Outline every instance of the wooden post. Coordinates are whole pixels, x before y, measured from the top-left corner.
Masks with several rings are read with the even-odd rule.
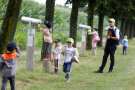
[[[51,60],[43,60],[43,71],[46,73],[51,72]]]

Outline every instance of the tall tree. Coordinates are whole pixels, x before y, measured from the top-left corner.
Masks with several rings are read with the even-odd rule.
[[[99,17],[98,22],[98,31],[100,39],[100,40],[97,44],[99,45],[97,46],[102,46],[103,30],[104,18],[108,8],[107,5],[107,0],[97,0],[98,4],[95,6],[97,6],[97,10],[96,10],[98,14]]]
[[[96,5],[96,0],[88,0],[88,7],[87,11],[88,17],[87,25],[91,26],[92,29],[93,27],[94,13],[95,3]],[[92,36],[87,34],[86,43],[86,49],[88,50],[92,49]]]
[[[52,23],[53,26],[54,15],[55,7],[55,0],[46,0],[46,7],[45,20],[46,20]],[[46,44],[43,39],[43,43],[41,53],[41,60],[43,60],[46,56],[45,57],[46,53],[45,50],[46,52],[46,46],[45,48]],[[50,50],[51,52],[51,47]],[[53,28],[52,29],[53,31]]]
[[[121,22],[121,26],[120,29],[123,37],[125,31],[126,19],[122,19]]]
[[[79,0],[72,0],[72,8],[70,20],[70,28],[69,37],[70,37],[74,39],[74,47],[76,47],[76,43],[77,31],[77,24],[78,18],[79,4]]]
[[[133,37],[133,21],[130,21],[130,25],[129,34],[129,39],[132,39]]]
[[[9,0],[5,16],[3,22],[0,32],[0,53],[3,53],[5,51],[6,45],[8,42],[13,40],[15,33],[18,19],[19,15],[22,2],[22,0]]]
[[[103,34],[103,29],[104,17],[103,6],[101,5],[100,4],[99,15],[98,27],[98,31],[100,39],[100,40],[97,44],[99,45],[97,46],[102,46],[102,40],[103,36],[102,38]]]
[[[135,37],[135,20],[133,23],[133,37]]]

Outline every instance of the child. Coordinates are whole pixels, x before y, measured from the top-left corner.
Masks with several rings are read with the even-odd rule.
[[[98,32],[97,33],[98,29],[96,28],[94,28],[92,33],[90,34],[93,36],[92,45],[93,49],[92,50],[92,54],[95,55],[96,55],[96,49],[97,45],[96,47],[97,43],[97,42],[101,41],[100,40]]]
[[[52,28],[51,30],[52,26],[51,23],[45,20],[44,23],[44,27],[43,29],[40,22],[40,26],[39,26],[41,31],[43,32],[44,38],[44,42],[46,42],[46,58],[43,60],[50,60],[51,54],[49,51],[50,45],[51,47],[52,39]]]
[[[58,66],[58,62],[60,58],[61,50],[61,46],[60,39],[56,39],[54,48],[53,52],[54,64],[55,68],[53,69],[55,70],[54,73],[54,74],[58,74],[59,67]]]
[[[65,77],[67,82],[70,82],[69,78],[70,76],[70,71],[72,64],[72,58],[74,61],[75,57],[79,57],[77,49],[72,47],[73,43],[74,45],[74,40],[72,38],[68,38],[67,41],[67,46],[65,46],[63,51],[62,54],[66,56],[65,57],[63,67],[63,72],[66,73]]]
[[[20,51],[18,45],[13,42],[9,42],[7,45],[7,53],[2,54],[1,58],[0,59],[0,68],[2,69],[1,73],[2,77],[2,83],[1,90],[5,90],[7,82],[8,82],[8,79],[10,81],[11,89],[11,90],[15,90],[15,75],[17,67],[17,58],[20,57]]]
[[[126,56],[127,52],[128,42],[127,36],[124,36],[124,39],[122,40],[123,50],[123,56],[125,54]]]

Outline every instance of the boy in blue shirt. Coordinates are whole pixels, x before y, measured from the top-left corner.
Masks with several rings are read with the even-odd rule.
[[[124,36],[124,39],[122,40],[123,50],[123,55],[126,55],[127,53],[128,41],[127,36]]]

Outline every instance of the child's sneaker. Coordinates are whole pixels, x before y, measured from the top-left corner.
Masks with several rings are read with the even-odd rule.
[[[68,83],[71,81],[68,79],[65,81]]]

